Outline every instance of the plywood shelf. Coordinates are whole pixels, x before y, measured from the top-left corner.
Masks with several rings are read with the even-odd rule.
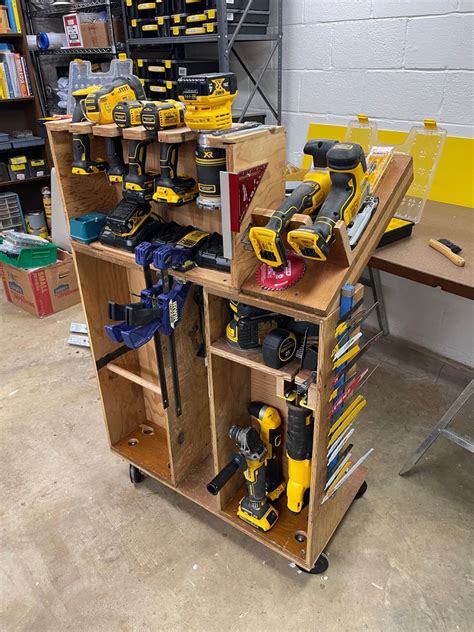
[[[299,370],[299,360],[294,360],[279,369],[272,368],[264,364],[262,354],[260,350],[250,351],[240,351],[229,346],[224,339],[220,339],[211,344],[210,349],[211,353],[237,363],[273,376],[277,378],[282,378],[286,380],[292,380]]]
[[[138,424],[136,428],[126,436],[112,446],[112,450],[147,473],[156,478],[170,482],[171,476],[166,431],[161,427],[144,419],[143,424]],[[147,435],[147,427],[151,428],[152,432]]]
[[[278,520],[272,529],[266,532],[262,532],[241,520],[237,515],[238,504],[245,494],[245,486],[241,487],[221,513],[226,520],[241,531],[247,533],[256,540],[301,565],[306,564],[306,554],[308,517],[308,507],[304,508],[299,514],[293,514],[286,508],[286,492],[277,501],[272,503],[279,513]],[[300,542],[295,538],[298,533],[306,538],[305,542]]]
[[[79,252],[99,259],[130,268],[138,269],[142,266],[136,265],[134,254],[130,252],[116,248],[106,246],[97,241],[87,244],[76,241],[72,241],[72,247],[75,252]],[[207,286],[217,290],[221,289],[226,290],[231,289],[231,277],[229,273],[222,272],[215,270],[196,267],[186,272],[178,272],[170,269],[170,273],[177,278],[201,285]]]

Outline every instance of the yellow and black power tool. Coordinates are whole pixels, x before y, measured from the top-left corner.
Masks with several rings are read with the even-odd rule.
[[[281,429],[281,417],[279,411],[275,408],[258,401],[252,401],[248,407],[248,413],[258,421],[260,428],[260,437],[265,444],[267,449],[266,468],[266,488],[267,496],[271,501],[275,501],[282,495],[285,490],[286,484],[282,478],[281,469],[281,463],[278,457],[278,449],[281,445],[282,436]]]
[[[125,99],[144,99],[145,95],[143,87],[139,79],[132,75],[124,77],[118,77],[103,86],[91,86],[78,90],[73,93],[76,103],[73,115],[72,122],[79,122],[85,119],[99,125],[105,125],[113,122],[113,109],[118,102]],[[123,162],[121,142],[119,137],[105,138],[107,163],[101,159],[92,160],[90,154],[90,139],[88,134],[76,133],[73,137],[73,153],[72,174],[88,175],[107,170],[110,181],[115,182],[122,181],[127,169]]]
[[[99,125],[109,124],[114,122],[113,115],[113,110],[118,103],[124,101],[145,100],[146,96],[141,81],[134,75],[116,77],[110,82],[100,87],[95,86],[87,95],[84,101],[84,114],[87,119],[92,122]]]
[[[327,152],[335,145],[337,141],[325,140],[309,140],[304,147],[304,153],[313,157],[314,170],[306,174],[303,181],[281,204],[264,227],[252,227],[249,232],[249,238],[256,255],[261,262],[275,268],[281,268],[287,266],[287,260],[283,234],[286,230],[292,218],[296,214],[314,215],[328,196],[331,184],[329,173],[327,169]]]
[[[89,175],[105,171],[107,167],[106,161],[101,158],[91,159],[90,141],[90,137],[88,133],[76,133],[72,134],[72,151],[73,155],[72,168],[72,173],[76,175]],[[75,100],[75,105],[72,118],[73,123],[83,122],[85,118],[83,107],[83,102],[90,90],[98,87],[93,85],[92,87],[84,88],[73,92],[73,96]]]
[[[146,162],[147,148],[150,142],[149,140],[128,140],[128,172],[123,181],[122,190],[124,198],[128,201],[146,202],[150,202],[153,194],[155,174],[146,172]]]
[[[286,450],[288,462],[287,507],[293,513],[300,513],[305,503],[305,493],[310,489],[314,425],[313,411],[298,404],[294,403],[288,402],[287,435]]]
[[[241,351],[254,350],[261,347],[268,333],[281,325],[281,317],[279,314],[258,308],[236,301],[230,300],[229,305],[233,313],[233,317],[226,327],[226,340],[229,346]]]
[[[179,143],[166,143],[160,138],[160,175],[156,178],[153,198],[156,202],[180,206],[197,198],[197,188],[195,180],[189,177],[177,175]],[[173,100],[168,100],[161,102],[150,102],[146,104],[141,113],[141,121],[146,130],[156,133],[168,129],[182,127],[184,123],[184,105],[180,102]]]
[[[112,113],[113,121],[119,128],[123,129],[138,126],[142,124],[141,119],[141,113],[147,102],[146,100],[142,100],[134,99],[135,100],[121,101],[115,105]]]
[[[260,432],[254,427],[248,427],[232,426],[229,431],[229,438],[237,444],[238,452],[233,454],[230,461],[207,486],[209,492],[216,495],[220,492],[222,488],[238,470],[243,472],[246,483],[247,493],[240,501],[237,512],[238,517],[247,523],[262,531],[269,531],[275,524],[279,515],[277,510],[270,501],[278,499],[285,489],[285,485],[280,476],[277,458],[277,449],[281,444],[281,419],[278,411],[259,402],[252,402],[249,407],[249,412],[258,419],[260,426]]]
[[[334,238],[334,226],[338,220],[343,220],[348,226],[363,204],[369,192],[370,188],[367,176],[367,167],[364,151],[360,145],[353,143],[336,143],[327,153],[327,161],[331,183],[331,188],[329,194],[318,213],[312,226],[303,226],[289,232],[287,237],[290,247],[303,257],[319,261],[325,261],[329,254],[330,245]]]
[[[208,134],[218,130],[230,129],[232,125],[231,106],[238,93],[236,76],[232,72],[195,75],[179,78],[178,83],[179,100],[186,105],[185,116],[185,122],[188,127],[197,133],[197,146],[195,155],[199,195],[196,203],[201,207],[207,209],[215,209],[220,208],[220,172],[226,168],[225,149],[210,147],[208,141]]]

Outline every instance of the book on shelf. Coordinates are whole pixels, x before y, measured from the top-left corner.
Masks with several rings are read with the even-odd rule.
[[[21,33],[21,26],[19,10],[18,1],[20,0],[0,0],[0,4],[6,5],[7,11],[9,24],[12,32]]]
[[[32,96],[31,80],[30,79],[26,59],[18,53],[10,52],[0,51],[0,61],[2,69],[1,73],[2,77],[2,98],[18,98]]]

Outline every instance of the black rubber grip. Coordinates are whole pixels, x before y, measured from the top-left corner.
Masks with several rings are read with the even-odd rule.
[[[216,495],[220,492],[222,488],[238,470],[240,466],[240,461],[238,457],[234,457],[207,485],[207,489],[210,494]]]
[[[126,173],[127,169],[124,164],[122,152],[121,137],[106,137],[105,140],[107,161],[109,168],[109,174],[117,175]]]
[[[314,423],[311,411],[301,407],[288,403],[288,421],[287,442],[286,447],[288,456],[294,460],[300,461],[310,459],[312,454],[312,450]],[[307,424],[307,418],[311,415],[311,420]]]
[[[315,169],[327,167],[327,152],[338,143],[338,141],[323,139],[312,139],[306,143],[303,150],[306,155],[310,155],[313,159],[313,165]]]
[[[320,185],[316,182],[308,181],[302,183],[294,190],[292,194],[285,199],[272,216],[267,224],[267,228],[279,232],[283,232],[291,219],[296,213],[303,214],[308,210],[313,209],[314,199],[315,194],[319,191]]]

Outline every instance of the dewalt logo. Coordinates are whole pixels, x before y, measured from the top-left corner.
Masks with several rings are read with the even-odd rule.
[[[213,157],[213,152],[211,151],[205,151],[203,155],[204,158],[208,159],[212,159]]]

